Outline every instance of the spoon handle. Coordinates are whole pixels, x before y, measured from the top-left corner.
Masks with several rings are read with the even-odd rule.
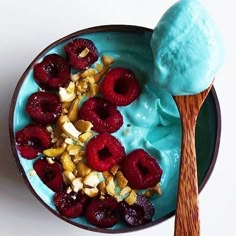
[[[204,101],[208,94],[211,89],[212,85],[210,85],[207,89],[202,92],[198,94],[186,96],[173,96],[179,110],[182,123],[182,149],[180,165],[179,182],[177,202],[175,222],[175,236],[200,236],[199,204],[198,206],[198,189],[197,166],[196,160],[195,139],[195,130],[198,114]]]
[[[198,205],[198,190],[197,167],[196,163],[195,140],[195,125],[190,116],[190,120],[183,120],[182,125],[182,150],[181,165],[179,177],[179,185],[177,203],[175,223],[175,236],[199,236],[200,234],[199,206]]]

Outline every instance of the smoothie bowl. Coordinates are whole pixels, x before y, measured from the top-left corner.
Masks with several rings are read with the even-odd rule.
[[[136,26],[108,25],[81,30],[54,42],[39,54],[28,67],[18,82],[12,100],[10,111],[10,136],[12,149],[20,172],[30,190],[38,200],[56,216],[78,227],[97,232],[116,233],[132,231],[155,225],[174,215],[177,193],[179,164],[181,148],[181,124],[177,108],[171,95],[160,88],[153,88],[153,59],[150,44],[152,33],[151,29]],[[196,143],[199,189],[204,187],[214,167],[218,152],[220,138],[221,120],[219,104],[215,90],[212,88],[199,114],[196,129]]]

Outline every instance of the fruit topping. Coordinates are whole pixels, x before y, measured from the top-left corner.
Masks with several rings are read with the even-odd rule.
[[[53,93],[47,92],[34,92],[28,99],[26,105],[26,110],[32,120],[40,124],[45,124],[43,125],[55,123],[61,114],[62,106],[58,95]]]
[[[97,97],[94,97],[90,98],[86,101],[84,103],[80,109],[79,114],[80,118],[84,120],[89,121],[93,124],[93,130],[100,133],[105,132],[112,133],[116,131],[122,126],[123,122],[123,118],[119,111],[117,109],[115,105],[114,105],[102,98]]]
[[[113,227],[111,226],[115,225],[118,221],[118,219],[116,214],[117,204],[116,200],[112,198],[98,199],[100,198],[94,198],[88,206],[86,210],[86,218],[91,224],[101,228]]]
[[[35,161],[33,167],[37,174],[44,184],[48,186],[49,188],[55,192],[58,192],[62,190],[63,186],[62,168],[60,164],[56,162],[54,162],[51,164],[45,159],[39,159]]]
[[[147,198],[143,196],[139,195],[137,195],[137,200],[134,204],[130,205],[123,201],[119,202],[118,207],[118,209],[121,219],[129,225],[132,226],[139,226],[143,225],[152,221],[152,217],[154,216],[155,210],[153,206]]]
[[[80,39],[75,39],[71,42],[69,43],[65,46],[65,50],[67,53],[69,57],[69,62],[70,64],[74,69],[81,70],[87,69],[89,67],[98,59],[98,51],[94,44],[91,40],[87,39],[79,38]]]
[[[140,91],[139,87],[139,83],[132,71],[129,70],[124,68],[118,67],[110,70],[105,76],[101,84],[100,89],[101,92],[105,99],[106,99],[115,105],[121,106],[125,106],[128,105],[134,101],[139,95]]]
[[[33,159],[40,153],[45,149],[49,148],[51,145],[51,139],[50,134],[46,128],[40,125],[32,124],[31,124],[20,130],[16,133],[16,144],[19,151],[22,156],[23,157],[27,159]]]
[[[75,218],[80,216],[83,215],[85,208],[87,205],[89,199],[86,195],[81,192],[83,191],[75,192],[71,191],[70,193],[64,192],[56,193],[54,196],[54,197],[53,201],[55,205],[57,210],[64,216],[70,218]]]
[[[70,78],[70,67],[68,62],[61,56],[57,54],[51,54],[44,57],[43,61],[39,63],[34,66],[34,76],[35,80],[39,85],[42,89],[49,90],[58,90],[60,86],[61,87],[65,86],[69,80]]]
[[[90,168],[91,168],[98,171],[104,171],[108,170],[113,166],[121,161],[125,156],[125,149],[117,139],[111,135],[107,133],[102,133],[96,136],[95,136],[87,143],[86,148],[86,154],[87,162]]]
[[[142,149],[136,149],[127,155],[122,164],[123,172],[129,183],[129,184],[132,188],[139,189],[143,189],[152,187],[157,184],[160,180],[162,175],[162,170],[155,159]]]

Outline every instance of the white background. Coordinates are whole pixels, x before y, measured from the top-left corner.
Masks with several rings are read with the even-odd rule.
[[[0,136],[0,236],[20,235],[41,236],[55,235],[60,236],[71,235],[96,235],[97,233],[85,231],[68,224],[57,218],[38,202],[25,185],[18,171],[11,152],[8,134],[8,115],[11,98],[16,84],[23,72],[30,63],[45,47],[63,36],[87,27],[110,24],[127,24],[138,25],[153,28],[168,6],[176,1],[172,0],[159,1],[155,0],[145,0],[141,1],[129,0],[121,0],[117,1],[105,0],[92,1],[86,0],[72,0],[68,1],[62,0],[53,1],[43,0],[9,0],[5,1],[1,0],[0,5]],[[236,159],[235,152],[236,140],[235,136],[236,130],[235,126],[236,118],[234,95],[236,91],[234,85],[236,62],[236,44],[235,29],[236,16],[232,0],[217,1],[213,0],[205,0],[204,3],[217,23],[223,35],[227,51],[225,62],[215,81],[215,86],[221,106],[222,116],[222,130],[221,143],[217,162],[212,176],[200,195],[201,223],[202,236],[236,235],[235,217],[236,211]],[[144,234],[166,236],[173,235],[174,219],[173,217],[163,223],[151,228],[128,234],[137,236]]]

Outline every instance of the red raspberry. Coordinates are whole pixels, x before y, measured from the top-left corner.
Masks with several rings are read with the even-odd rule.
[[[117,203],[118,202],[114,199],[112,198],[108,198],[102,199],[96,198],[91,201],[86,210],[86,218],[91,224],[101,228],[106,228],[111,227],[117,223],[118,221],[118,219],[116,215]]]
[[[98,171],[104,171],[108,170],[114,165],[119,163],[125,156],[125,149],[117,139],[111,135],[107,133],[102,133],[96,136],[95,136],[87,143],[86,148],[86,154],[87,162],[90,167],[91,168]]]
[[[44,57],[43,61],[39,63],[34,66],[34,76],[35,80],[39,85],[42,88],[46,90],[58,90],[60,86],[61,87],[65,86],[69,80],[70,78],[70,68],[69,64],[65,61],[63,57],[57,54],[51,54]]]
[[[155,210],[153,206],[149,200],[145,197],[143,196],[137,195],[137,199],[135,203],[131,205],[130,205],[123,201],[119,202],[118,207],[119,213],[122,220],[126,223],[131,226],[139,226],[143,225],[152,221],[152,217],[154,216]]]
[[[71,66],[76,69],[78,70],[82,70],[86,69],[92,65],[96,60],[97,62],[98,56],[99,54],[97,49],[92,41],[88,39],[78,38],[80,39],[75,39],[71,42],[69,43],[65,46],[65,50],[67,53],[69,57],[69,61]],[[80,53],[86,48],[89,50],[88,54],[84,57],[79,57]]]
[[[26,110],[29,115],[31,119],[38,123],[46,125],[47,124],[55,123],[61,114],[62,106],[58,95],[53,93],[45,92],[34,92],[28,99],[26,105]]]
[[[147,188],[152,187],[157,184],[160,180],[162,175],[162,170],[155,159],[142,149],[138,149],[131,152],[131,153],[127,155],[122,164],[123,172],[129,183],[130,187],[134,188],[135,189],[143,189]]]
[[[59,163],[55,162],[53,164],[49,164],[45,159],[39,159],[35,161],[33,167],[37,174],[44,184],[48,186],[49,188],[55,192],[58,192],[62,190],[63,186],[63,180],[62,173],[63,171],[61,166]]]
[[[88,197],[80,191],[76,193],[77,192],[73,192],[67,193],[63,191],[64,192],[56,193],[54,196],[53,200],[54,204],[59,212],[61,214],[66,217],[71,218],[75,218],[80,216],[83,215],[85,207],[87,206],[88,201]]]
[[[99,133],[105,132],[112,133],[116,131],[122,126],[123,122],[123,117],[114,105],[102,98],[96,97],[92,97],[87,100],[82,106],[79,113],[81,119],[89,121],[93,124],[93,130]]]
[[[51,145],[51,139],[50,134],[45,127],[41,126],[42,125],[31,124],[22,129],[16,133],[16,144],[18,149],[23,157],[27,159],[33,159],[40,153],[45,149],[49,148]]]
[[[110,70],[106,75],[101,84],[100,89],[101,92],[105,99],[106,99],[115,105],[120,106],[124,106],[128,105],[134,101],[139,95],[140,92],[139,85],[138,81],[135,76],[130,70],[123,68],[118,67]]]

